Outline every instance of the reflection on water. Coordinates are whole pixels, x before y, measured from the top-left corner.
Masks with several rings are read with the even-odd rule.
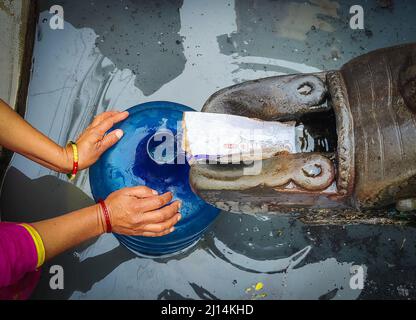
[[[103,247],[104,241],[112,244],[106,253],[97,254],[91,247],[81,254],[80,262],[71,267],[82,275],[82,279],[71,278],[70,290],[65,289],[69,297],[73,299],[99,298],[148,299],[188,298],[195,299],[232,299],[251,299],[260,296],[264,299],[299,298],[309,298],[313,299],[324,298],[328,292],[337,292],[331,297],[344,298],[357,298],[360,292],[349,289],[349,275],[351,263],[339,262],[334,258],[328,258],[305,263],[313,246],[306,246],[299,251],[298,247],[305,244],[300,238],[296,241],[290,241],[291,235],[270,234],[275,227],[286,228],[285,223],[277,222],[271,225],[267,221],[260,223],[253,217],[253,221],[242,221],[241,216],[224,213],[211,229],[198,244],[185,252],[168,258],[148,259],[126,253],[127,249],[119,247],[114,239],[99,239],[94,247]],[[96,273],[104,268],[98,266],[98,270],[92,269],[98,265],[93,260],[98,259],[101,263],[105,262],[105,254],[120,261],[119,265],[112,264],[113,269],[105,278],[93,283],[85,279],[98,279]],[[52,293],[44,284],[42,296],[52,297],[63,293]],[[260,281],[263,285],[262,290],[248,290]],[[234,233],[230,234],[230,229],[218,227],[232,222]],[[246,225],[255,226],[261,231],[245,230]],[[86,251],[95,258],[84,257]],[[263,238],[263,241],[255,241],[255,237]],[[287,241],[292,242],[292,247],[288,247]],[[86,263],[91,259],[90,266]],[[302,233],[301,229],[295,231]],[[118,250],[118,256],[114,254]]]
[[[403,42],[394,30],[401,30],[406,41],[415,41],[416,32],[405,22],[412,18],[409,2],[395,2],[395,11],[402,19],[392,19],[391,12],[379,9],[373,0],[374,11],[370,11],[366,20],[372,23],[372,37],[362,32],[351,34],[343,19],[348,13],[348,5],[334,1],[309,1],[315,11],[294,34],[282,34],[282,25],[290,24],[294,16],[282,17],[283,12],[291,12],[299,5],[292,1],[188,1],[164,2],[141,9],[142,1],[42,1],[34,57],[34,67],[30,85],[26,119],[61,144],[79,135],[97,113],[111,109],[121,110],[150,100],[170,100],[200,109],[207,98],[218,89],[244,80],[295,72],[313,72],[323,68],[338,67],[351,57],[376,47]],[[120,245],[114,237],[106,235],[54,259],[51,263],[63,265],[65,272],[65,290],[57,292],[49,289],[48,265],[44,270],[41,283],[33,298],[85,299],[90,298],[160,299],[171,298],[211,299],[216,298],[252,299],[311,298],[317,299],[385,297],[416,298],[415,249],[416,237],[412,229],[389,226],[343,226],[311,227],[289,218],[277,216],[248,216],[223,212],[200,241],[187,251],[167,258],[149,259],[136,256]],[[73,210],[91,203],[87,171],[80,173],[74,185],[66,182],[65,178],[38,166],[19,156],[15,156],[7,173],[0,204],[4,219],[17,220],[24,218],[38,219]],[[65,30],[50,30],[47,9],[53,4],[62,4],[65,10]],[[363,265],[368,277],[363,291],[349,288],[350,266]],[[392,29],[383,33],[377,32],[387,18]],[[322,26],[304,34],[310,20]],[[143,26],[142,22],[158,28],[151,32]],[[328,11],[322,12],[322,4],[329,3]],[[256,291],[254,286],[261,281],[263,288]],[[286,9],[280,12],[277,7],[279,2]],[[48,200],[54,191],[54,201]],[[27,205],[36,202],[36,206]]]

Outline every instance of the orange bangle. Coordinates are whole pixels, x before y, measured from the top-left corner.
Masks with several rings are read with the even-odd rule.
[[[78,163],[79,159],[77,145],[75,142],[69,140],[68,145],[71,145],[73,152],[73,168],[71,173],[67,174],[67,177],[70,179],[68,180],[73,180],[75,177],[78,171]]]

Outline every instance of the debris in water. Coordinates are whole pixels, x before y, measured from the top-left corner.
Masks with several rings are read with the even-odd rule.
[[[258,282],[255,287],[255,290],[258,291],[262,289],[263,287],[263,283],[262,282]]]

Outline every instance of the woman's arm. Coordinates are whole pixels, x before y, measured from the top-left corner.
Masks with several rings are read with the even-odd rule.
[[[50,169],[64,173],[72,171],[73,159],[72,147],[61,147],[39,131],[33,127],[9,107],[5,102],[0,99],[0,144],[7,148],[24,156]],[[112,126],[128,117],[128,112],[123,112],[112,111],[103,113],[96,117],[92,123],[77,140],[79,156],[79,169],[87,168],[97,160],[103,152],[113,145],[122,137],[123,133],[121,130],[115,130],[105,136],[105,134]]]
[[[89,239],[104,233],[106,229],[105,220],[99,204],[76,211],[54,218],[30,224],[22,224],[0,223],[0,264],[0,287],[10,285],[18,281],[28,272],[33,271],[45,261]],[[122,234],[148,236],[153,237],[166,235],[174,230],[173,226],[182,218],[179,212],[180,204],[178,200],[168,204],[173,198],[170,192],[160,195],[151,189],[143,186],[138,187],[125,188],[110,194],[105,203],[108,210],[113,232]]]
[[[62,172],[68,168],[70,164],[64,161],[66,154],[65,150],[40,132],[34,128],[9,107],[5,102],[0,99],[0,144],[6,148],[21,154],[51,169]]]
[[[173,231],[173,225],[179,221],[180,215],[178,212],[180,205],[179,200],[167,205],[172,199],[172,194],[169,192],[162,195],[155,195],[155,192],[149,188],[141,186],[140,187],[126,188],[122,189],[111,194],[105,201],[105,203],[108,209],[113,232],[123,234],[147,236],[153,237],[165,235]],[[42,239],[45,249],[45,261],[89,239],[105,233],[106,229],[106,225],[101,206],[97,204],[62,216],[34,223],[32,225],[37,231]]]

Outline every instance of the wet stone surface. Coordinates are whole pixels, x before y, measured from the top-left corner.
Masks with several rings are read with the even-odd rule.
[[[394,7],[380,7],[379,1],[367,1],[366,6],[366,31],[353,31],[348,27],[349,1],[166,1],[43,1],[38,2],[41,10],[35,44],[33,73],[30,85],[26,119],[60,144],[77,136],[98,113],[111,109],[121,110],[146,101],[169,100],[188,105],[199,110],[210,95],[219,89],[245,80],[288,73],[309,72],[337,68],[353,57],[374,49],[416,40],[414,17],[416,6],[412,1],[394,1]],[[44,268],[41,282],[32,298],[89,299],[160,299],[169,298],[214,299],[285,299],[306,298],[317,299],[416,298],[415,253],[416,235],[412,227],[354,225],[350,226],[309,226],[291,218],[275,216],[249,216],[222,212],[200,241],[185,252],[168,257],[154,259],[138,257],[119,244],[112,235],[105,235],[66,253],[48,263]],[[87,171],[81,173],[73,184],[68,183],[65,177],[45,169],[19,156],[14,156],[11,166],[7,172],[0,200],[2,220],[32,221],[54,216],[92,204]],[[48,9],[53,4],[61,4],[65,11],[65,30],[50,30]],[[54,264],[62,265],[65,272],[65,290],[50,290],[48,267]],[[351,289],[349,283],[353,264],[362,266],[366,275],[364,289]]]

